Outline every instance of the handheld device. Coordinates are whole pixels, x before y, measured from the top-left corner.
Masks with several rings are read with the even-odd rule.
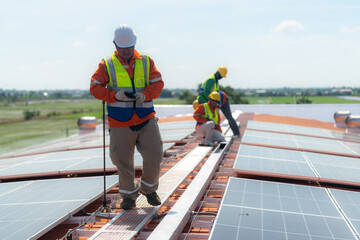
[[[124,92],[127,97],[130,98],[134,99],[137,98],[133,95],[135,94],[130,93],[126,91]]]

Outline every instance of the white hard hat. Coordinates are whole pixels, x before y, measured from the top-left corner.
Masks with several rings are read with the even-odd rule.
[[[113,40],[116,45],[121,48],[125,48],[134,46],[136,44],[136,40],[137,38],[135,33],[131,27],[125,24],[123,24],[116,28],[114,34],[114,38]]]

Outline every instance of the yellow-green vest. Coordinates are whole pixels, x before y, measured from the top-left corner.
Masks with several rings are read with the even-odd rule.
[[[197,98],[200,104],[201,103],[206,103],[208,100],[208,96],[211,92],[218,91],[219,91],[219,84],[215,77],[215,74],[212,74],[206,79],[200,87],[199,90],[199,96]],[[214,82],[211,90],[210,93],[205,93],[205,86],[208,84],[213,84],[208,82],[210,82],[210,81]]]
[[[218,108],[215,109],[214,114],[212,112],[209,105],[207,104],[209,103],[204,103],[203,106],[204,104],[204,108],[205,114],[201,116],[204,117],[210,120],[213,120],[217,126],[218,122],[219,124],[219,112]]]
[[[144,90],[149,84],[150,64],[150,58],[146,55],[141,55],[143,59],[135,59],[134,78],[135,79],[131,79],[125,68],[117,58],[114,53],[110,56],[103,59],[106,65],[106,69],[109,77],[109,82],[107,86],[108,89],[113,90],[117,92],[123,89],[130,93],[140,92]],[[135,101],[119,101],[112,103],[107,103],[108,116],[116,120],[123,122],[129,121],[132,118],[134,109],[140,118],[144,118],[145,117],[154,111],[153,101],[151,100],[137,105]]]

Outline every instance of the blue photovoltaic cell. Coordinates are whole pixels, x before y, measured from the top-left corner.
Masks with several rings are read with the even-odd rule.
[[[296,162],[265,159],[250,157],[239,156],[236,161],[234,168],[235,169],[266,172],[269,173],[273,173],[300,176],[317,177],[315,173],[311,169],[307,163]]]
[[[343,144],[344,145],[349,148],[355,152],[356,152],[357,155],[360,155],[360,145],[359,143],[351,142],[342,142]]]
[[[248,121],[247,126],[248,129],[264,130],[269,131],[275,131],[287,133],[300,134],[314,136],[319,137],[332,138],[336,138],[351,141],[355,141],[360,142],[360,136],[355,135],[347,133],[336,131],[325,129],[309,127],[301,126],[286,124],[272,123],[256,121]]]
[[[68,179],[46,180],[30,181],[0,184],[0,239],[4,240],[38,238],[44,233],[56,225],[69,218],[74,213],[78,211],[92,201],[102,196],[103,192],[103,177],[89,177],[85,178],[76,178]],[[107,179],[107,189],[114,187],[118,181],[118,176],[109,176]]]
[[[82,148],[98,147],[103,145],[103,132],[102,125],[100,125],[93,131],[87,131],[85,134],[83,130],[78,134],[37,145],[30,148],[21,149],[11,154],[10,153],[7,155],[21,155],[33,153],[40,153],[54,151],[75,149]],[[159,128],[164,141],[176,141],[182,139],[191,133],[195,131],[195,121],[181,121],[177,122],[173,122],[159,123]],[[105,134],[105,144],[108,145],[109,143],[109,138],[108,129],[106,129]],[[0,170],[2,165],[0,162]]]
[[[331,135],[335,138],[339,138],[344,140],[360,142],[360,136],[358,135],[351,134],[337,131],[331,131]]]
[[[342,210],[345,215],[350,221],[352,225],[355,229],[358,235],[360,235],[360,192],[355,192],[340,190],[334,189],[330,189],[330,191],[336,201]]]
[[[349,143],[333,139],[328,139],[302,136],[286,134],[276,133],[263,132],[247,130],[246,129],[242,142],[247,143],[251,143],[256,144],[273,146],[286,147],[300,149],[322,151],[327,152],[349,154],[358,154],[357,148],[360,148],[360,144],[354,143],[350,147]]]
[[[191,129],[193,132],[195,129],[196,123],[193,119],[192,121],[180,121],[172,122],[160,123],[158,124],[159,126],[160,131],[169,130],[187,129]]]
[[[230,178],[218,215],[210,235],[210,239],[357,239],[332,201],[325,189],[321,188],[289,184],[234,178]]]
[[[320,178],[324,178],[354,182],[360,182],[360,159],[358,158],[345,157],[341,156],[323,154],[304,152],[306,156],[318,173]]]
[[[295,140],[300,148],[303,149],[308,149],[321,151],[328,152],[340,153],[349,154],[357,154],[356,152],[345,145],[344,146],[344,142],[338,140],[328,139],[316,138],[300,136],[294,136]]]
[[[259,144],[264,145],[281,146],[286,147],[295,148],[299,147],[296,144],[292,135],[276,133],[261,132],[257,131],[246,130],[241,142]]]
[[[273,148],[254,146],[245,145],[241,145],[238,152],[238,155],[244,156],[248,156],[261,158],[265,158],[277,160],[295,161],[298,162],[306,162],[306,160],[303,155],[301,151],[288,150]]]
[[[304,157],[301,152],[297,151],[286,150],[280,149],[261,147],[253,146],[241,145],[239,149],[237,157],[234,164],[234,169],[238,169],[256,171],[294,175],[316,177],[316,175],[306,161]]]
[[[194,132],[194,129],[181,129],[179,130],[165,130],[161,131],[161,136],[163,141],[173,141],[180,140],[184,138],[190,134]]]
[[[276,131],[288,133],[302,134],[315,136],[326,137],[333,137],[331,134],[332,131],[323,129],[309,127],[305,127],[293,125],[285,124],[273,123],[263,122],[253,121],[249,121],[247,125],[247,128],[252,129],[263,130],[272,131]]]
[[[55,174],[70,170],[74,171],[79,170],[103,169],[103,148],[94,148],[96,149],[75,150],[42,154],[23,157],[19,157],[25,162],[22,162],[16,158],[12,158],[7,161],[14,160],[14,164],[10,165],[10,164],[0,170],[0,177],[5,176],[26,174],[49,173],[51,172]],[[135,149],[134,160],[134,166],[142,166],[142,157],[139,152]],[[115,168],[109,156],[108,148],[106,148],[105,156],[106,162],[106,168]],[[164,151],[174,144],[172,143],[166,143],[162,145]]]

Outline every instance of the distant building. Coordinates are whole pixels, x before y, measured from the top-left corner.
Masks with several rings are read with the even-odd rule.
[[[344,88],[340,89],[332,89],[332,94],[347,95],[351,95],[352,93],[352,89],[348,88]]]

